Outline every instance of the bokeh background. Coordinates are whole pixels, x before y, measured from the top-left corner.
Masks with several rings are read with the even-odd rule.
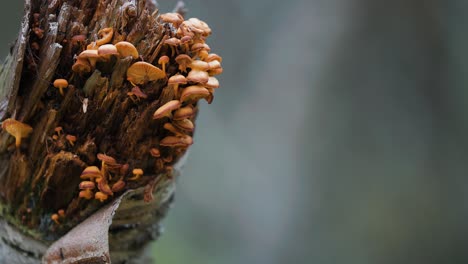
[[[176,263],[230,264],[247,263],[264,264],[289,263],[346,264],[401,263],[468,263],[468,185],[468,107],[466,103],[468,99],[468,0],[328,0],[252,1],[186,0],[190,16],[205,20],[214,29],[209,44],[213,51],[223,56],[224,73],[219,78],[222,85],[212,105],[203,104],[198,121],[195,142],[178,185],[176,201],[165,222],[165,235],[152,246],[158,264]],[[22,11],[22,0],[2,3],[0,10],[2,57],[17,34]],[[171,10],[176,1],[159,0],[163,12]]]

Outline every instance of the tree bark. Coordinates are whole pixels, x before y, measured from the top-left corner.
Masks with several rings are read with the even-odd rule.
[[[173,199],[174,181],[187,148],[160,147],[160,140],[170,134],[162,128],[167,119],[154,120],[152,116],[157,108],[176,97],[171,87],[167,86],[167,78],[141,85],[147,99],[136,98],[128,95],[133,85],[126,81],[126,72],[134,59],[112,57],[109,61],[99,62],[94,70],[87,74],[79,74],[71,70],[75,57],[91,43],[101,38],[98,33],[103,28],[113,28],[112,44],[123,40],[133,43],[139,52],[141,60],[157,65],[160,55],[169,55],[171,61],[167,67],[167,75],[171,76],[179,72],[171,49],[161,41],[175,36],[176,28],[171,24],[160,24],[156,18],[155,1],[133,0],[70,1],[52,0],[26,0],[24,17],[18,39],[0,72],[0,119],[14,118],[33,127],[33,133],[17,148],[13,145],[14,139],[4,130],[0,131],[0,245],[1,263],[47,263],[110,263],[137,263],[148,242],[159,237],[159,222],[165,215]],[[107,181],[114,185],[118,179],[125,179],[125,190],[115,192],[107,201],[87,200],[78,197],[81,172],[87,167],[102,164],[96,157],[99,152],[115,158],[120,168],[127,164],[130,169],[116,173]],[[51,84],[58,78],[68,79],[69,85],[63,96]],[[141,179],[130,182],[132,168],[142,168],[145,173]],[[56,224],[50,217],[60,210],[65,211]],[[161,157],[149,155],[151,148],[159,148]],[[74,143],[67,140],[66,135],[73,135],[78,138]],[[77,41],[74,36],[87,36],[85,41]],[[192,106],[197,112],[197,101]]]

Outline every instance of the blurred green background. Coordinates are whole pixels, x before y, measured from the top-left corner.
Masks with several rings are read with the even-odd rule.
[[[222,85],[212,105],[203,104],[197,124],[195,142],[178,185],[176,201],[165,223],[165,234],[152,247],[158,264],[175,263],[231,264],[246,263],[266,264],[287,263],[347,264],[396,263],[468,263],[468,205],[467,201],[468,119],[468,52],[468,1],[420,0],[331,0],[251,1],[187,0],[188,17],[197,17],[208,22],[214,32],[209,41],[212,51],[223,56],[224,73],[219,78]],[[0,9],[0,20],[3,26],[1,51],[4,55],[17,32],[22,11],[22,2],[11,1]],[[159,0],[162,12],[170,11],[177,1]]]

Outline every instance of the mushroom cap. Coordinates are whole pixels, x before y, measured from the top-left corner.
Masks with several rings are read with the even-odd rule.
[[[156,157],[160,157],[161,155],[160,150],[156,148],[151,148],[150,151],[151,156]]]
[[[221,74],[223,72],[223,68],[221,66],[220,68],[210,69],[208,72],[209,76],[215,76]]]
[[[120,57],[125,58],[125,57],[132,56],[133,59],[137,59],[139,56],[139,54],[136,48],[132,43],[125,41],[121,41],[117,43],[116,42],[115,46],[120,56]]]
[[[205,43],[196,43],[192,45],[191,50],[193,52],[197,52],[203,50],[210,52],[209,51],[211,50],[209,46]]]
[[[97,51],[99,56],[108,55],[118,55],[119,53],[116,47],[112,44],[105,44],[101,46],[100,46]]]
[[[170,38],[164,41],[164,45],[165,44],[173,46],[177,46],[180,45],[181,41],[180,39],[173,37],[174,38]]]
[[[53,84],[54,86],[54,87],[58,88],[62,87],[60,88],[64,88],[68,87],[68,81],[64,79],[56,79]]]
[[[89,200],[93,198],[94,196],[93,192],[91,190],[87,189],[86,190],[80,191],[79,196],[81,198],[83,198]]]
[[[67,140],[75,142],[77,139],[77,137],[73,135],[66,135],[66,137],[65,137]]]
[[[132,170],[132,173],[135,175],[143,175],[143,173],[144,173],[142,169],[138,168],[136,168]]]
[[[117,162],[113,157],[100,153],[99,154],[98,152],[97,157],[100,161],[106,162],[105,163],[108,165],[113,165],[117,164]]]
[[[76,62],[74,63],[72,67],[72,71],[79,73],[87,73],[91,71],[91,66],[88,61],[89,60],[83,59],[78,58]]]
[[[193,144],[193,138],[187,135],[183,137],[173,136],[168,136],[164,138],[160,141],[160,145],[162,146],[171,147],[187,147]]]
[[[128,95],[134,95],[138,97],[139,98],[147,99],[145,98],[149,97],[142,91],[141,90],[138,86],[134,86],[134,88],[133,86],[131,92],[128,93]]]
[[[113,35],[113,28],[109,28],[111,27],[107,28],[104,28],[98,31],[98,36],[100,39],[96,41],[96,44],[99,46],[109,43],[112,39]]]
[[[96,59],[100,57],[98,53],[98,50],[84,50],[79,54],[78,59]]]
[[[127,80],[135,84],[143,84],[149,81],[154,81],[160,79],[162,79],[166,77],[165,73],[162,70],[155,66],[149,63],[145,62],[136,62],[129,67],[127,71]]]
[[[165,123],[167,124],[164,124],[163,128],[173,133],[177,136],[183,136],[186,134],[181,130],[180,130],[175,126],[170,123]]]
[[[192,117],[194,115],[194,111],[192,107],[184,107],[175,111],[174,115],[173,116],[173,120],[181,120]]]
[[[169,57],[165,55],[163,57],[162,55],[158,61],[158,64],[168,63],[169,61]]]
[[[192,62],[192,58],[189,56],[185,54],[179,54],[175,59],[175,60],[179,65],[179,69],[184,72],[186,71],[186,67]]]
[[[160,107],[155,111],[153,115],[153,119],[158,119],[166,116],[170,116],[171,112],[181,107],[181,102],[177,100],[173,100],[168,102],[167,103]]]
[[[222,57],[214,53],[212,53],[208,55],[205,59],[206,62],[209,62],[215,60],[219,61],[221,64],[222,60]]]
[[[208,63],[204,61],[198,60],[194,60],[187,66],[193,70],[194,69],[202,71],[208,71],[210,68]]]
[[[188,119],[184,119],[182,120],[178,120],[173,123],[176,127],[184,131],[193,132],[194,130],[194,126],[193,122]]]
[[[93,190],[95,187],[95,183],[91,181],[82,181],[79,185],[79,189],[82,190],[87,190],[85,189]]]
[[[180,100],[183,102],[194,101],[204,98],[206,98],[210,96],[210,92],[204,87],[200,85],[194,85],[183,89]]]
[[[209,79],[209,75],[208,72],[200,70],[192,69],[189,73],[187,77],[187,80],[190,82],[196,83],[205,84],[207,83]]]
[[[159,16],[160,20],[164,22],[165,23],[172,23],[177,29],[179,26],[184,20],[183,16],[178,13],[164,13],[166,14],[162,14]]]
[[[118,192],[124,189],[124,188],[126,184],[123,180],[119,179],[121,180],[119,180],[115,183],[112,186],[111,191],[114,192]]]
[[[101,201],[99,202],[104,202],[108,197],[109,196],[102,192],[96,192],[95,195],[95,199]]]
[[[24,138],[28,137],[31,132],[34,131],[32,127],[24,123],[18,121],[11,118],[7,119],[2,122],[2,129],[3,129],[11,135],[16,138]]]
[[[208,24],[201,20],[197,18],[191,18],[187,21],[191,23],[191,30],[205,37],[209,36],[211,33],[212,32],[211,29],[208,25]]]
[[[80,176],[81,179],[91,179],[103,177],[102,176],[101,172],[98,167],[94,166],[88,166],[88,167],[84,169]]]
[[[218,82],[217,78],[213,77],[209,77],[208,81],[205,85],[206,88],[210,88],[214,89],[219,88],[219,80]]]
[[[186,77],[180,74],[176,74],[176,75],[171,76],[168,81],[168,83],[169,85],[174,84],[186,84],[187,82],[187,81]]]

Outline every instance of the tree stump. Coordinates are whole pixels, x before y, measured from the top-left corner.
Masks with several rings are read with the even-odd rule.
[[[208,56],[205,40],[211,33],[208,26],[199,20],[177,20],[160,16],[154,1],[124,0],[106,0],[96,1],[26,0],[24,17],[17,41],[0,71],[0,118],[3,122],[0,134],[0,236],[2,240],[0,251],[5,263],[38,263],[41,258],[44,263],[110,263],[137,263],[147,243],[159,237],[159,225],[173,199],[174,182],[187,149],[192,143],[193,128],[200,98],[212,102],[215,87],[213,76],[222,72],[221,59]],[[131,77],[129,68],[144,63],[162,68],[163,76],[156,79],[149,77]],[[138,56],[127,56],[120,51],[107,55],[100,49],[106,44],[116,44],[123,41],[132,43],[138,52]],[[32,127],[32,134],[16,142],[6,127],[12,119]],[[94,60],[81,58],[84,50],[97,50],[99,57]],[[179,102],[164,115],[156,114],[166,103]],[[169,80],[176,75],[189,79],[185,83],[174,85]],[[199,80],[190,76],[197,70],[204,71],[207,78]],[[59,89],[53,86],[56,79],[67,79],[67,84]],[[191,61],[185,66],[176,59],[181,55],[187,55]],[[94,168],[98,178],[86,179],[88,168]],[[170,45],[169,39],[184,40],[179,45]],[[178,114],[181,108],[192,113],[187,115]],[[74,67],[84,62],[85,68]],[[203,69],[195,69],[199,63]],[[99,201],[98,193],[104,197]],[[139,169],[143,175],[136,175]]]

